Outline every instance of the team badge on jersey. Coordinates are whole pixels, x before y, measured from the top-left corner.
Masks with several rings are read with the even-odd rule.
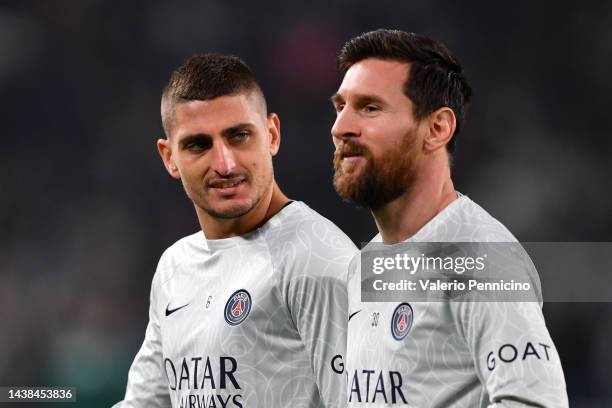
[[[393,313],[391,321],[391,331],[394,338],[399,341],[405,338],[408,334],[411,328],[413,321],[413,311],[411,307],[408,303],[402,303],[398,305]]]
[[[237,325],[244,321],[250,312],[252,303],[250,294],[245,289],[239,289],[230,296],[226,304],[224,313],[226,322],[233,326]]]

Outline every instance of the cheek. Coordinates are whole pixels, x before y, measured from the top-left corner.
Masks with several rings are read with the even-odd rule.
[[[371,130],[376,133],[379,138],[390,145],[394,145],[396,146],[405,142],[405,138],[408,137],[414,138],[417,134],[418,127],[413,122],[401,117],[396,117],[396,120],[386,120]]]
[[[206,177],[210,168],[210,163],[202,157],[198,157],[200,158],[189,160],[183,160],[179,168],[180,176],[184,183],[191,185],[197,186],[202,184],[202,182]]]
[[[250,163],[250,167],[248,170],[252,179],[252,185],[262,187],[267,185],[271,178],[273,173],[272,159],[268,157],[263,156],[258,160],[254,160]]]
[[[268,162],[272,162],[272,157],[269,150],[267,146],[262,146],[255,151],[253,151],[246,157],[244,157],[242,163],[245,163],[246,166],[248,166],[248,170],[253,173],[263,171],[261,170],[267,168]]]

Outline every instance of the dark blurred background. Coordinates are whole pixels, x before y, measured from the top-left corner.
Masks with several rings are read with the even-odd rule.
[[[565,0],[547,4],[528,2],[385,1],[235,2],[200,1],[168,2],[157,1],[43,0],[0,4],[0,102],[2,141],[0,152],[0,385],[67,385],[77,387],[78,407],[107,407],[123,397],[128,368],[144,337],[151,279],[160,253],[177,239],[198,229],[195,214],[181,187],[165,173],[154,145],[162,133],[159,115],[160,92],[171,71],[192,53],[207,51],[234,53],[248,61],[262,82],[271,109],[281,116],[283,137],[280,155],[275,160],[276,179],[290,197],[302,200],[338,224],[355,242],[368,241],[376,231],[369,214],[339,200],[331,184],[331,126],[335,115],[327,100],[340,83],[333,57],[345,41],[362,32],[381,27],[419,32],[446,43],[462,62],[476,94],[464,133],[459,136],[454,171],[456,187],[501,220],[521,241],[611,241],[611,169],[610,97],[612,90],[612,2],[582,2]],[[546,303],[544,309],[551,333],[562,358],[572,407],[612,407],[611,366],[612,306],[602,303]]]

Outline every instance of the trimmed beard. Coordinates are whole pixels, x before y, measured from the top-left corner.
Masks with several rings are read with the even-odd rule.
[[[346,201],[355,203],[360,206],[370,210],[377,210],[399,197],[411,188],[416,178],[416,132],[408,131],[398,146],[387,151],[377,158],[373,157],[370,151],[361,145],[351,144],[350,140],[344,142],[335,150],[333,162],[335,172],[333,179],[334,186],[340,197]],[[357,174],[351,173],[344,173],[342,169],[342,158],[347,154],[355,154],[362,155],[366,160],[364,167]]]
[[[211,207],[201,207],[210,217],[218,219],[232,219],[240,217],[248,213],[258,204],[262,197],[260,197],[253,201],[250,205],[241,207],[231,208],[224,211],[218,211]]]
[[[269,188],[273,188],[274,177],[272,164],[270,159],[270,167],[268,173],[263,178],[263,183],[260,178],[260,183],[255,182],[253,189],[256,193],[251,202],[243,206],[238,206],[227,208],[223,210],[218,210],[211,205],[209,205],[207,201],[203,199],[196,200],[192,199],[195,205],[205,212],[211,217],[217,219],[233,219],[241,217],[247,214],[257,206],[263,198]],[[239,174],[245,177],[245,182],[248,183],[253,180],[253,176],[249,173]],[[240,175],[232,173],[220,178],[232,178]]]

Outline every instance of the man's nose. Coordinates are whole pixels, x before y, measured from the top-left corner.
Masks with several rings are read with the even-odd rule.
[[[214,156],[213,158],[212,169],[220,175],[225,176],[230,174],[234,172],[236,167],[236,162],[234,152],[225,143],[221,142],[217,143],[213,146],[213,152]]]
[[[331,131],[333,138],[334,144],[336,145],[344,139],[352,137],[356,137],[360,135],[359,126],[354,114],[349,110],[351,109],[345,107],[343,110],[338,113],[335,121],[332,127]]]

